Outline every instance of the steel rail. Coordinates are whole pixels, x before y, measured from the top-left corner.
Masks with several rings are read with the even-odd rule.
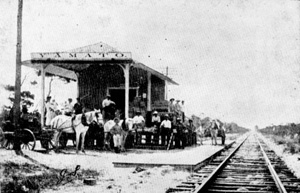
[[[261,144],[255,135],[256,140],[257,140],[264,157],[265,161],[266,161],[267,165],[272,177],[274,180],[277,187],[280,192],[281,193],[287,193],[286,189],[285,188],[277,174],[270,161],[270,160],[266,154]]]
[[[205,192],[210,184],[215,178],[221,170],[225,167],[227,163],[230,159],[237,151],[247,139],[250,136],[248,135],[236,148],[232,151],[214,171],[202,182],[201,181],[201,185],[196,188],[196,189],[192,191],[192,193]]]

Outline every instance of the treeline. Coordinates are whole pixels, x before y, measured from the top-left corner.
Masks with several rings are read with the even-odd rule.
[[[225,128],[225,132],[230,133],[244,133],[248,131],[249,131],[249,129],[242,127],[237,124],[233,122],[229,123],[223,122],[217,119],[217,122],[219,122],[220,126]],[[208,117],[201,119],[198,117],[194,115],[192,115],[192,118],[194,123],[196,127],[200,125],[205,129],[209,128],[210,127],[212,118]]]
[[[244,133],[249,131],[250,130],[244,127],[242,127],[237,124],[233,122],[231,123],[225,123],[225,128],[229,131],[227,132],[234,133]]]
[[[260,129],[256,129],[264,135],[271,138],[276,144],[280,145],[284,145],[284,151],[294,154],[295,153],[299,153],[300,151],[300,124],[295,124],[294,123],[285,125],[270,126]]]
[[[298,143],[300,143],[300,136],[299,138],[300,132],[300,124],[291,123],[291,124],[284,125],[270,126],[266,127],[262,129],[259,129],[258,131],[264,134],[270,134],[283,137],[288,137],[291,139],[297,139]]]

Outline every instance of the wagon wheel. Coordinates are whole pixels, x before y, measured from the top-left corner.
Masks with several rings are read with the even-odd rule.
[[[62,133],[62,134],[59,139],[60,146],[63,148],[65,148],[67,144],[68,140],[66,133]]]
[[[32,131],[28,129],[24,129],[17,135],[19,135],[21,144],[21,148],[23,149],[34,150],[36,143],[36,139]]]

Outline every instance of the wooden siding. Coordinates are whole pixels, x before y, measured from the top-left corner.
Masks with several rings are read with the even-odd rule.
[[[92,65],[84,71],[79,72],[78,85],[79,83],[79,95],[82,99],[83,102],[87,107],[92,108],[98,105],[102,108],[101,104],[107,93],[107,87],[124,87],[125,81],[124,75],[123,71],[120,66],[116,65]],[[143,93],[147,93],[147,72],[141,69],[130,67],[130,87],[139,87],[138,95],[142,96]],[[152,83],[151,92],[152,102],[159,100],[164,100],[165,92],[165,81],[157,77],[152,75]]]
[[[151,78],[152,85],[151,86],[151,100],[153,104],[155,101],[159,101],[164,100],[165,94],[165,81],[160,79],[157,77],[152,75]]]

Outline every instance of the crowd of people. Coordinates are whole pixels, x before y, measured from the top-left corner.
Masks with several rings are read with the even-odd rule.
[[[142,136],[143,134],[145,137],[145,144],[165,146],[169,148],[174,145],[175,148],[183,148],[187,146],[194,145],[197,143],[196,138],[197,138],[196,129],[194,125],[192,120],[186,121],[185,114],[185,110],[184,101],[176,100],[176,103],[174,103],[175,99],[171,98],[168,105],[168,113],[158,113],[155,109],[152,113],[151,122],[150,126],[153,128],[150,132],[146,132],[142,129],[145,127],[145,120],[142,116],[140,111],[137,111],[133,119],[133,127],[136,132],[136,139],[135,144],[141,144]]]
[[[145,144],[152,145],[158,145],[170,148],[185,148],[186,146],[197,145],[197,130],[194,125],[192,120],[186,120],[185,113],[185,108],[184,101],[176,100],[171,98],[168,105],[168,113],[159,113],[154,110],[151,117],[151,124],[146,124],[152,128],[151,132],[145,132],[146,123],[145,119],[142,115],[141,111],[136,111],[135,115],[132,119],[133,125],[131,136],[128,137],[129,141],[131,139],[130,143],[134,145],[142,144],[142,137],[145,136]],[[102,102],[102,115],[104,123],[109,120],[114,120],[115,124],[110,130],[111,140],[115,145],[115,151],[118,152],[120,146],[121,132],[123,128],[118,125],[121,117],[115,115],[115,102],[111,100],[110,94],[109,96],[108,94]],[[68,116],[72,116],[77,114],[81,114],[84,110],[84,106],[79,97],[73,106],[71,98],[66,101],[62,110],[62,113]],[[51,121],[57,114],[57,103],[49,95],[46,100],[46,118],[45,125],[49,126]],[[103,147],[105,143],[103,141],[106,137],[102,136],[99,145]]]
[[[174,122],[172,117],[171,117],[167,114],[163,115],[162,121],[160,122],[160,118],[156,110],[153,112],[152,121],[152,126],[156,129],[155,131],[154,140],[154,144],[158,144],[160,145],[169,147],[173,145],[173,142],[175,142],[175,148],[184,148],[187,146],[196,145],[196,129],[194,125],[192,120],[190,120],[186,123],[182,121],[182,117],[176,117]],[[159,136],[160,138],[162,140],[159,140]]]
[[[50,123],[52,119],[56,116],[60,114],[63,114],[69,116],[80,114],[83,112],[83,105],[81,102],[80,98],[77,98],[77,102],[73,105],[72,103],[73,101],[70,97],[65,103],[62,109],[60,111],[58,108],[58,103],[53,99],[51,100],[52,97],[51,96],[47,96],[45,103],[45,126],[50,126]]]
[[[171,98],[168,105],[168,111],[170,116],[174,119],[173,121],[175,121],[176,118],[180,118],[183,121],[185,121],[185,109],[184,100],[181,101],[177,99],[175,104],[174,100],[175,102],[175,99],[173,98]]]

